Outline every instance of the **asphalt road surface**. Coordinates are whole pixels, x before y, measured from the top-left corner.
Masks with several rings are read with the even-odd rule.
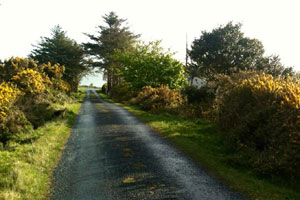
[[[226,186],[208,175],[205,170],[196,164],[188,157],[178,150],[169,142],[157,134],[146,125],[124,109],[116,105],[104,101],[92,90],[88,90],[87,95],[83,103],[60,161],[54,172],[52,184],[53,192],[51,199],[56,200],[115,200],[123,199],[127,200],[138,199],[175,199],[220,200],[224,199],[233,200],[244,199],[242,196],[232,191]]]

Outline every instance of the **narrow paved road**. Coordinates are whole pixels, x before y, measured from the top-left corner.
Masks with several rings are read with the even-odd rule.
[[[127,200],[136,199],[194,199],[205,200],[209,199],[213,200],[226,199],[230,200],[239,199],[243,199],[240,195],[231,191],[224,185],[210,177],[205,171],[166,140],[153,131],[127,111],[120,107],[104,101],[92,90],[88,90],[86,98],[83,103],[58,167],[54,170],[54,178],[52,183],[53,189],[52,200],[62,200],[113,200],[123,199]]]

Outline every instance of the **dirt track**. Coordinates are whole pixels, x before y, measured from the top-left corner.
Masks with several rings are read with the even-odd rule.
[[[54,172],[54,178],[52,183],[53,189],[52,199],[57,200],[61,199],[68,200],[84,200],[103,199],[107,200],[122,199],[194,199],[204,200],[209,199],[213,200],[226,199],[230,200],[237,199],[245,199],[236,193],[231,191],[224,185],[210,177],[205,171],[177,149],[165,139],[161,137],[127,111],[120,107],[104,101],[92,90],[88,90],[86,98],[83,103],[79,114],[77,118],[70,137],[58,166]]]

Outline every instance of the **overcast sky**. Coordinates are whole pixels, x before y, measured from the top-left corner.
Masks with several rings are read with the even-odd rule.
[[[122,18],[126,18],[129,26],[134,33],[143,35],[141,39],[148,41],[151,40],[162,40],[163,47],[170,48],[173,52],[178,52],[176,56],[180,61],[184,61],[185,55],[186,33],[188,34],[188,44],[201,35],[201,31],[205,30],[209,31],[230,21],[243,23],[242,30],[246,36],[258,39],[262,41],[266,50],[266,55],[276,54],[281,57],[283,64],[290,66],[294,66],[296,70],[300,70],[300,28],[299,24],[300,16],[300,0],[0,0],[0,60],[14,56],[26,57],[32,49],[32,44],[36,44],[40,39],[41,36],[49,36],[51,28],[58,24],[67,31],[67,35],[78,42],[86,42],[88,38],[81,33],[95,33],[97,26],[103,24],[102,16],[109,13],[110,11],[114,11]]]

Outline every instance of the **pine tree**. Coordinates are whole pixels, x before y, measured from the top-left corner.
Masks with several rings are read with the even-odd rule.
[[[35,60],[39,61],[40,64],[45,63],[51,62],[53,64],[59,63],[60,65],[65,67],[65,72],[63,78],[65,81],[69,83],[71,87],[71,91],[75,92],[77,91],[80,80],[89,70],[88,66],[84,64],[84,59],[85,53],[83,47],[75,41],[66,36],[66,32],[62,30],[62,28],[58,25],[52,29],[52,37],[42,37],[38,45],[34,45],[34,48],[29,56]]]
[[[118,17],[114,12],[110,12],[108,15],[104,15],[103,18],[107,26],[97,26],[100,30],[98,31],[99,35],[86,34],[92,42],[83,43],[86,52],[94,58],[92,65],[101,69],[104,70],[108,85],[108,92],[112,88],[117,85],[121,83],[121,78],[119,73],[121,66],[114,58],[114,54],[122,52],[126,50],[130,49],[135,42],[139,35],[135,35],[129,31],[129,27],[122,25],[127,21]]]

